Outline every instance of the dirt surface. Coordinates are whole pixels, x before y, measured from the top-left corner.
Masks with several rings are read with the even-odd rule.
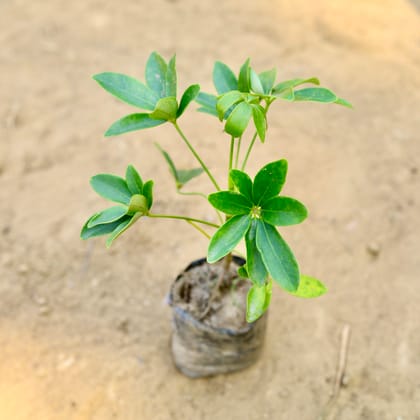
[[[341,420],[420,420],[420,263],[419,256],[420,118],[420,19],[418,6],[403,0],[306,1],[295,0],[199,2],[192,0],[52,1],[13,0],[0,2],[0,132],[0,420],[65,420],[268,419],[295,420],[318,419],[332,391],[343,325],[351,325],[346,387],[342,389],[330,415]],[[152,142],[158,141],[182,167],[195,165],[170,125],[106,140],[102,134],[114,120],[134,110],[112,99],[91,80],[90,75],[109,70],[140,76],[150,51],[157,50],[167,57],[176,51],[181,88],[197,81],[208,92],[213,62],[219,58],[237,69],[248,55],[258,70],[278,66],[280,79],[318,76],[322,82],[356,105],[353,111],[333,105],[276,103],[272,108],[268,141],[256,148],[249,170],[252,174],[267,161],[287,157],[290,169],[284,193],[304,201],[311,215],[303,225],[281,229],[299,260],[302,272],[321,278],[330,288],[326,297],[310,301],[299,300],[274,288],[264,356],[256,365],[240,373],[200,380],[185,379],[173,366],[168,348],[172,317],[165,298],[172,280],[190,261],[205,255],[207,243],[194,230],[179,222],[142,220],[106,251],[103,238],[82,243],[78,235],[85,218],[105,205],[88,186],[89,177],[99,172],[123,173],[128,162],[156,181],[155,211],[212,217],[203,200],[179,197],[174,191],[166,167]],[[226,169],[227,142],[216,119],[189,111],[180,122],[219,179]],[[202,177],[191,188],[202,182],[207,193],[212,187]]]

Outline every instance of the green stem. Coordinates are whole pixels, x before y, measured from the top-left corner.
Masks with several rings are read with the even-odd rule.
[[[234,185],[230,177],[230,172],[232,168],[233,163],[234,147],[234,142],[235,138],[233,136],[231,137],[230,146],[229,160],[228,177],[228,188],[231,192],[234,188]]]
[[[173,124],[179,134],[191,152],[200,164],[202,168],[206,173],[213,184],[217,190],[217,192],[221,190],[218,184],[208,168],[202,160],[196,151],[186,137],[180,128],[176,121]]]
[[[218,225],[204,220],[193,218],[186,216],[174,215],[160,214],[156,214],[148,213],[147,216],[151,218],[162,218],[169,219],[184,220],[188,222],[194,222],[202,224],[216,228],[217,228],[221,227]]]
[[[206,195],[202,193],[198,192],[184,192],[179,189],[177,189],[178,194],[188,196],[198,196],[203,197],[207,202],[208,200],[208,199]],[[223,224],[223,219],[221,213],[216,209],[214,209],[221,224]]]
[[[237,168],[238,167],[239,159],[240,152],[241,146],[242,137],[239,137],[238,142],[236,153],[235,162],[235,168]]]
[[[203,229],[197,225],[193,222],[191,221],[187,221],[187,223],[188,223],[192,226],[202,234],[208,239],[211,239],[211,236]]]
[[[243,162],[241,168],[241,169],[243,172],[245,168],[249,157],[252,149],[256,140],[257,136],[257,132],[256,131],[252,139],[248,148]]]

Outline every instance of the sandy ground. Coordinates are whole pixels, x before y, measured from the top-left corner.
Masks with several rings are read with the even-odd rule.
[[[305,1],[295,0],[201,2],[190,0],[53,1],[3,0],[0,4],[0,238],[0,420],[84,420],[249,419],[314,420],[322,413],[332,389],[343,326],[350,323],[352,334],[347,367],[347,387],[342,389],[330,417],[345,420],[420,420],[420,267],[419,254],[420,120],[420,18],[418,5],[402,0]],[[191,260],[205,255],[207,242],[182,223],[144,220],[106,251],[103,239],[82,243],[78,232],[85,219],[104,204],[89,187],[88,178],[99,172],[123,173],[128,162],[156,181],[156,210],[208,217],[210,210],[202,201],[177,197],[153,141],[159,141],[183,167],[195,164],[169,125],[108,140],[101,136],[113,120],[133,111],[99,89],[89,76],[102,71],[118,71],[141,77],[145,61],[153,49],[168,57],[176,51],[181,87],[197,81],[209,92],[213,62],[218,58],[237,68],[249,55],[258,70],[278,66],[280,79],[315,76],[356,106],[354,110],[316,104],[276,104],[271,112],[269,138],[264,148],[258,145],[249,168],[253,172],[270,159],[287,157],[290,168],[286,193],[307,203],[311,217],[302,225],[282,230],[298,258],[303,272],[322,278],[329,287],[328,296],[308,302],[288,296],[276,287],[270,312],[267,342],[262,360],[244,372],[209,379],[189,380],[176,372],[168,352],[172,317],[164,299],[172,280]],[[228,145],[216,120],[190,110],[180,123],[219,177],[225,172]],[[202,178],[205,191],[210,185]]]

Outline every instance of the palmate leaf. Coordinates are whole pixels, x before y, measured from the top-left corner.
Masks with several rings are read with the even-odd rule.
[[[178,105],[176,98],[171,96],[159,99],[154,110],[150,115],[150,118],[157,120],[163,120],[172,122],[176,120]]]
[[[268,308],[271,300],[272,290],[272,282],[261,286],[257,285],[253,285],[249,290],[247,296],[247,306],[246,319],[248,323],[254,322],[263,315]]]
[[[219,61],[216,61],[214,66],[213,73],[213,80],[217,93],[220,95],[229,91],[238,89],[238,81],[235,75],[229,67],[225,64]]]
[[[93,79],[99,83],[103,88],[113,95],[126,103],[130,104],[143,109],[150,110],[154,109],[159,97],[154,91],[139,81],[129,76],[123,74],[110,72],[105,72],[93,76]]]
[[[120,219],[127,214],[127,207],[117,206],[113,206],[102,211],[96,214],[96,215],[89,219],[87,226],[89,228],[91,228],[98,225],[112,223]]]
[[[278,226],[287,226],[301,223],[302,221],[306,219],[308,213],[306,207],[301,203],[299,201],[292,198],[281,196],[276,196],[264,202],[261,211],[261,216],[264,221],[270,224]]]
[[[274,85],[277,73],[277,71],[274,67],[273,69],[266,71],[262,72],[258,75],[262,85],[264,94],[269,95]]]
[[[251,220],[250,215],[238,215],[231,218],[216,231],[210,241],[207,256],[207,261],[210,263],[214,263],[231,252],[244,236],[250,226]]]
[[[232,169],[234,170],[231,170],[229,175],[233,183],[238,190],[240,194],[241,194],[247,198],[248,200],[252,201],[252,181],[250,177],[244,172],[236,169]]]
[[[264,94],[264,89],[260,79],[259,78],[258,74],[251,68],[250,69],[250,82],[251,90],[256,93],[262,95]]]
[[[116,239],[123,233],[138,220],[141,216],[141,214],[137,213],[136,213],[127,220],[122,221],[112,232],[109,236],[106,241],[106,247],[109,248],[112,244],[115,239]]]
[[[247,233],[245,237],[247,256],[246,263],[248,276],[252,283],[256,284],[260,286],[264,285],[267,277],[268,273],[256,244],[256,233],[257,221],[254,219],[251,224],[251,226]]]
[[[299,285],[299,268],[293,253],[277,231],[275,227],[260,220],[257,220],[256,237],[256,244],[266,268],[273,280],[277,282],[281,287],[290,292],[296,291]]]
[[[250,69],[249,62],[250,64],[250,59],[248,58],[242,66],[241,66],[238,79],[238,90],[241,92],[249,92],[250,90]]]
[[[122,178],[114,175],[108,174],[99,174],[91,177],[90,183],[93,189],[102,197],[112,201],[127,205],[130,203],[131,193],[127,185],[126,181]]]
[[[295,79],[284,81],[278,84],[273,88],[272,92],[275,96],[276,95],[288,90],[294,89],[294,88],[303,84],[312,84],[319,85],[320,83],[318,79],[314,77],[311,78],[303,79]]]
[[[130,190],[131,194],[142,194],[143,186],[143,182],[139,174],[135,168],[131,165],[128,165],[126,171],[126,180],[129,191]]]
[[[157,52],[153,52],[149,57],[146,66],[145,74],[146,82],[149,88],[153,90],[158,96],[160,98],[166,97],[166,81],[167,65],[165,61]]]
[[[193,84],[195,85],[192,85],[187,88],[182,96],[178,110],[176,116],[178,118],[180,117],[191,102],[196,98],[199,93],[201,87],[197,84]]]
[[[295,296],[306,298],[312,298],[321,296],[327,292],[327,288],[323,285],[321,281],[315,278],[304,275],[300,275],[299,287],[295,292],[289,292]]]
[[[331,103],[335,102],[338,98],[333,92],[328,89],[324,88],[320,88],[308,88],[294,91],[294,101],[312,101],[326,103]]]
[[[236,138],[240,138],[247,127],[249,122],[252,115],[252,109],[251,105],[245,102],[241,102],[232,111],[227,119],[225,126],[225,131],[232,136]]]
[[[153,187],[154,183],[153,180],[150,180],[143,184],[143,195],[146,197],[149,210],[152,206],[153,202]]]
[[[241,101],[243,101],[243,94],[240,92],[236,90],[232,91],[230,91],[220,97],[217,101],[216,107],[219,119],[221,121],[223,120],[227,112],[232,106]]]
[[[99,214],[97,213],[90,218],[85,224],[82,228],[80,236],[84,240],[86,240],[93,237],[105,235],[110,233],[113,231],[124,221],[130,220],[132,216],[125,216],[122,218],[111,223],[106,224],[96,225],[90,228],[88,226],[89,222]]]
[[[235,192],[229,191],[221,191],[209,195],[208,200],[212,205],[212,206],[228,215],[234,215],[249,214],[251,210],[252,206],[252,202],[247,198],[243,195]]]
[[[252,104],[252,111],[254,123],[257,131],[257,133],[262,142],[264,143],[266,134],[267,123],[266,122],[265,112],[262,106],[257,104]]]
[[[287,172],[287,161],[283,159],[281,160],[272,162],[263,167],[255,176],[253,186],[253,203],[256,205],[262,205],[267,200],[279,194],[285,181]]]
[[[177,83],[176,62],[176,56],[174,55],[170,60],[168,63],[167,67],[166,78],[166,96],[169,97],[175,97],[176,99],[177,93]]]
[[[149,114],[143,113],[136,113],[124,117],[112,124],[106,132],[105,135],[106,137],[110,136],[114,136],[133,131],[154,127],[162,124],[166,122],[166,120],[152,119]]]

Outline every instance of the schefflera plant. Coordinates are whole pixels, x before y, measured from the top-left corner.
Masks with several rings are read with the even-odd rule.
[[[132,131],[155,127],[167,123],[172,124],[178,134],[198,163],[200,167],[186,170],[177,168],[168,152],[157,146],[167,163],[178,193],[202,196],[216,209],[219,224],[189,216],[170,214],[156,214],[151,212],[153,201],[153,180],[144,182],[136,169],[129,164],[124,178],[108,174],[98,174],[91,179],[91,185],[98,194],[117,204],[91,216],[82,228],[81,237],[87,239],[95,236],[108,235],[106,243],[109,247],[115,239],[142,217],[178,219],[188,223],[209,239],[207,261],[212,264],[223,258],[229,264],[238,244],[244,239],[246,248],[245,264],[238,269],[239,276],[250,280],[252,284],[247,297],[247,322],[254,322],[267,310],[271,300],[272,280],[288,292],[299,297],[317,297],[327,292],[325,287],[318,279],[300,274],[298,264],[291,250],[278,231],[276,226],[287,226],[301,223],[308,215],[304,205],[296,199],[279,195],[285,182],[287,173],[287,161],[282,159],[271,162],[258,171],[253,179],[244,171],[257,138],[264,144],[268,127],[267,114],[272,103],[277,100],[331,103],[352,107],[347,101],[336,96],[330,89],[319,87],[320,81],[315,77],[289,80],[275,84],[277,70],[273,69],[258,74],[251,68],[249,58],[241,67],[237,77],[225,63],[216,62],[212,73],[217,95],[200,92],[200,85],[194,84],[186,88],[178,103],[177,96],[177,76],[174,56],[167,63],[158,53],[153,52],[147,61],[145,74],[146,84],[124,74],[107,72],[96,75],[94,79],[106,90],[124,102],[146,111],[129,114],[117,121],[106,131],[105,136],[113,136]],[[222,190],[211,171],[179,125],[178,120],[193,100],[200,104],[199,111],[215,116],[224,124],[224,130],[230,137],[228,156],[227,190]],[[186,192],[182,189],[186,183],[204,171],[217,191],[207,196],[200,192]],[[241,149],[244,135],[251,120],[255,129],[244,154]],[[209,233],[205,228],[216,228],[215,232]],[[314,86],[302,88],[306,83]]]

